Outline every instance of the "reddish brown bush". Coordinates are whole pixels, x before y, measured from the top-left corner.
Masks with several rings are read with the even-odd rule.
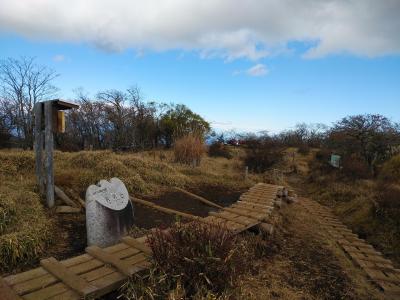
[[[154,262],[159,269],[170,278],[182,285],[187,297],[191,296],[202,290],[206,289],[215,293],[219,293],[234,283],[238,275],[246,271],[248,263],[246,251],[243,243],[226,228],[213,225],[209,225],[198,222],[192,222],[188,224],[177,223],[167,231],[157,230],[148,236],[148,242],[153,252],[153,256]]]
[[[351,179],[366,179],[371,177],[372,175],[367,163],[361,158],[353,155],[349,157],[345,157],[342,162],[342,173],[347,177]]]
[[[398,155],[393,157],[389,160],[384,163],[380,173],[379,178],[384,181],[395,182],[400,183],[400,155]]]
[[[210,157],[223,157],[229,159],[231,159],[233,156],[228,146],[221,142],[215,141],[217,142],[213,142],[209,147],[209,151],[208,152]]]
[[[380,182],[376,187],[376,204],[377,202],[376,212],[377,216],[387,221],[389,220],[393,220],[393,222],[397,222],[397,226],[400,226],[400,187],[395,185],[387,184]]]

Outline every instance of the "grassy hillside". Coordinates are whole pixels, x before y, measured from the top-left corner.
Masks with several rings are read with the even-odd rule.
[[[307,156],[296,153],[295,163],[300,171],[296,174],[291,174],[289,179],[292,184],[296,185],[299,190],[321,203],[332,208],[342,221],[361,237],[365,239],[399,266],[400,262],[400,184],[398,173],[398,167],[392,167],[400,160],[400,156],[394,158],[383,166],[379,177],[374,179],[361,179],[345,177],[339,170],[335,170],[326,165],[326,162],[315,159],[316,150],[312,150]],[[306,163],[309,167],[304,167]]]
[[[250,175],[247,181],[243,180],[244,170],[240,157],[242,153],[237,149],[233,159],[204,157],[199,167],[194,168],[189,166],[175,163],[171,151],[155,151],[130,154],[118,154],[108,151],[66,153],[55,151],[55,184],[60,187],[71,197],[80,197],[84,200],[86,188],[104,178],[118,177],[125,183],[131,195],[135,195],[143,197],[156,197],[164,191],[176,186],[205,192],[215,189],[223,189],[231,191],[241,191],[263,179],[254,175]],[[5,271],[37,261],[44,249],[51,244],[55,234],[62,234],[62,228],[57,228],[59,216],[52,211],[45,208],[37,190],[34,172],[34,157],[33,152],[16,150],[10,151],[0,151],[0,269]]]

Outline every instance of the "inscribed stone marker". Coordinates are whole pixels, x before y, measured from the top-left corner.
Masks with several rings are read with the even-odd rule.
[[[88,245],[96,245],[102,247],[110,246],[118,242],[122,236],[127,235],[130,228],[133,224],[133,207],[127,190],[123,182],[117,178],[112,178],[110,181],[102,180],[96,185],[89,186],[86,193],[86,217],[87,237]]]

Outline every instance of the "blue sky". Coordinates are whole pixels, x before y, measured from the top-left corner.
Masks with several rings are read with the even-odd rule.
[[[292,127],[299,122],[329,124],[347,115],[365,113],[379,113],[400,122],[400,61],[398,36],[382,35],[380,22],[388,22],[382,15],[368,17],[376,22],[376,26],[368,30],[368,39],[362,38],[363,32],[356,32],[357,38],[348,37],[342,42],[334,33],[313,33],[311,38],[289,37],[296,34],[301,36],[313,31],[308,24],[304,22],[304,33],[286,32],[285,24],[282,35],[289,35],[282,40],[276,39],[274,32],[266,31],[263,36],[258,37],[249,29],[242,34],[242,28],[251,28],[241,16],[226,39],[226,33],[215,39],[214,28],[218,28],[219,22],[207,28],[189,30],[176,37],[177,28],[166,33],[164,27],[153,29],[154,33],[147,38],[128,35],[120,40],[114,37],[125,34],[125,27],[115,27],[112,32],[99,37],[97,33],[83,31],[77,35],[71,28],[70,20],[65,21],[66,26],[59,25],[60,36],[50,30],[46,23],[40,27],[28,26],[26,19],[18,20],[0,12],[0,58],[26,56],[35,56],[39,63],[53,68],[60,76],[55,83],[60,89],[60,98],[73,99],[75,88],[82,87],[92,95],[104,89],[124,89],[137,84],[147,100],[185,104],[208,120],[216,128],[244,130],[268,130],[274,132]],[[379,37],[384,36],[388,41],[380,39],[374,44],[374,34]],[[354,28],[361,24],[347,24],[348,31]],[[149,30],[157,25],[150,23],[142,30]],[[352,8],[344,7],[340,13],[341,19],[345,11]],[[172,34],[171,42],[161,38]],[[331,27],[337,29],[336,23],[333,19]],[[398,27],[398,21],[389,25]],[[344,31],[343,36],[349,35]]]

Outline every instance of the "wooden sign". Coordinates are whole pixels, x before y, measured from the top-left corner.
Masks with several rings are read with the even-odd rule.
[[[65,131],[65,112],[63,111],[57,111],[57,132],[60,133],[64,133]]]

